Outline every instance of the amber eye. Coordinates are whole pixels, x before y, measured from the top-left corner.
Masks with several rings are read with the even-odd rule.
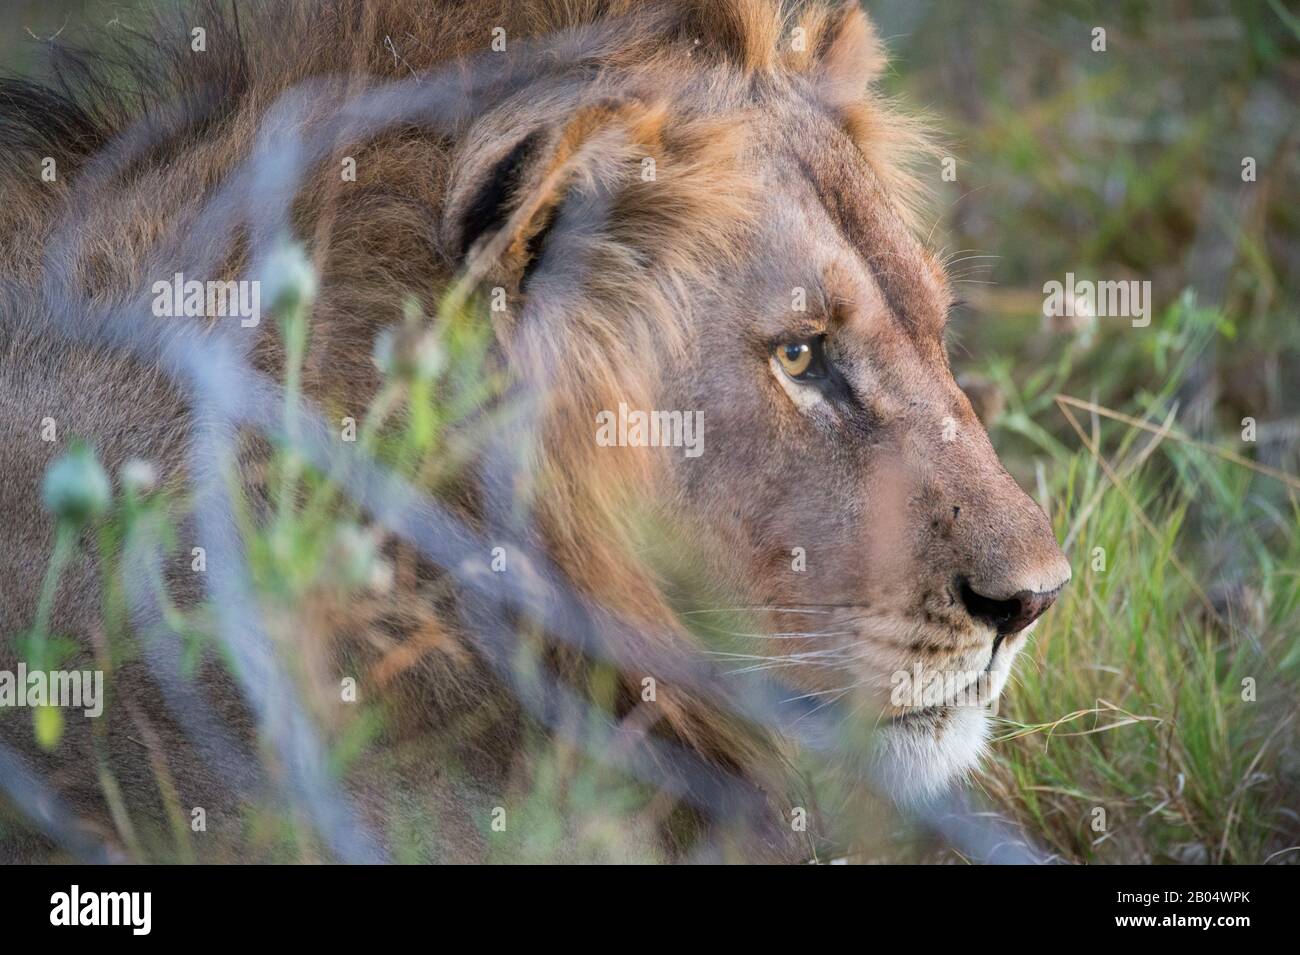
[[[776,358],[785,372],[794,380],[805,380],[825,377],[825,366],[821,338],[808,340],[782,343],[775,348]]]
[[[793,377],[797,378],[804,374],[810,366],[812,361],[812,351],[810,345],[804,341],[799,343],[790,343],[779,346],[777,352],[779,360],[784,370]]]

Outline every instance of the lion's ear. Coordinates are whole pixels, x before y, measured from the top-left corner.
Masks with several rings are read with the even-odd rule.
[[[445,246],[473,281],[492,275],[522,290],[544,251],[545,241],[566,202],[575,192],[617,188],[609,179],[628,172],[637,158],[655,152],[664,112],[636,100],[604,100],[577,108],[562,121],[522,131],[505,132],[486,128],[470,136],[454,166],[444,211],[443,234]]]
[[[469,195],[467,204],[456,210],[449,223],[453,231],[451,237],[451,250],[462,262],[481,237],[499,231],[524,190],[526,174],[540,148],[541,131],[535,131],[522,137],[502,156],[493,162],[476,184],[478,188]],[[449,197],[449,205],[454,201],[455,195]]]
[[[874,26],[856,1],[851,0],[831,12],[813,56],[811,73],[829,101],[842,104],[860,101],[866,87],[877,79],[888,60]]]

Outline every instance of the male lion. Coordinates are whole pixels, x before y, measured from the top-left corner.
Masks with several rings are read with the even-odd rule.
[[[32,626],[56,526],[40,500],[41,479],[75,436],[87,440],[114,479],[137,457],[182,491],[216,465],[196,436],[213,420],[212,394],[264,423],[278,419],[272,390],[202,391],[188,381],[243,351],[264,383],[284,376],[286,345],[279,325],[209,316],[210,357],[187,367],[173,345],[200,320],[148,315],[148,289],[180,272],[210,283],[255,275],[268,229],[281,226],[303,243],[319,277],[300,387],[332,419],[363,419],[383,379],[371,356],[411,299],[432,315],[449,294],[482,296],[493,339],[486,365],[504,370],[509,400],[528,408],[522,444],[478,451],[438,496],[481,540],[456,568],[389,535],[395,586],[347,596],[314,593],[294,623],[270,619],[270,645],[330,686],[349,673],[393,706],[347,786],[390,849],[430,810],[439,816],[428,858],[478,859],[491,850],[487,813],[512,810],[523,744],[569,692],[595,700],[630,751],[660,745],[636,766],[673,780],[644,839],[651,852],[711,851],[710,827],[742,812],[721,784],[740,779],[761,804],[755,844],[793,858],[782,734],[752,714],[742,684],[699,678],[699,631],[744,621],[746,649],[823,717],[841,697],[878,716],[873,782],[903,802],[933,794],[976,764],[988,714],[1032,625],[1071,577],[1045,516],[1005,472],[949,367],[942,333],[951,298],[942,267],[915,236],[908,165],[920,136],[869,90],[884,58],[858,6],[749,0],[252,0],[205,4],[124,44],[125,57],[58,55],[52,83],[0,86],[0,514],[0,668],[14,669],[19,633]],[[239,806],[261,787],[312,772],[282,750],[265,777],[211,754],[278,746],[301,727],[275,707],[288,691],[263,679],[266,657],[206,654],[197,679],[174,682],[176,636],[142,638],[143,654],[105,647],[106,615],[123,606],[89,556],[74,558],[56,594],[49,632],[74,636],[110,674],[118,706],[100,722],[70,718],[53,753],[36,752],[28,720],[0,718],[2,737],[53,786],[97,843],[134,855],[167,854],[155,832],[203,807],[211,835],[192,850],[201,858],[240,858]],[[494,617],[481,576],[495,534],[522,558],[501,576],[520,591],[559,584],[584,613],[542,628],[573,638],[540,658],[554,691],[518,702],[506,653],[486,649],[494,623],[525,629],[526,607]],[[200,517],[182,522],[165,575],[180,607],[202,603],[204,574],[192,572],[192,547],[217,548],[230,529]],[[4,840],[15,857],[88,845],[47,816],[43,832]],[[508,515],[497,466],[524,469],[532,513],[522,525]],[[244,440],[241,477],[258,504],[266,445]],[[898,696],[900,674],[950,677],[939,697]],[[658,442],[626,431],[628,409],[666,424]],[[615,662],[616,686],[601,698],[595,658]],[[405,328],[387,346],[400,362],[416,340]],[[328,128],[327,149],[283,151]],[[176,711],[202,702],[209,719],[186,722]],[[316,700],[314,713],[330,726],[339,705]],[[220,591],[215,612],[250,612]],[[694,449],[670,445],[696,420]],[[494,419],[476,416],[459,429],[465,439]]]

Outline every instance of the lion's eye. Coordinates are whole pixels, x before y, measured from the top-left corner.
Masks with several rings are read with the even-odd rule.
[[[826,366],[822,337],[813,339],[779,344],[775,350],[775,355],[783,370],[793,379],[803,381],[824,378],[826,374]]]

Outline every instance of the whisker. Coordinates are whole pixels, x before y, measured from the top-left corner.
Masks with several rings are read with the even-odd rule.
[[[838,668],[840,664],[833,662],[797,660],[778,658],[773,658],[770,662],[726,670],[723,675],[735,675],[758,672],[796,665],[801,666],[828,668]]]
[[[829,636],[857,636],[856,631],[793,631],[766,633],[754,633],[725,630],[706,626],[706,631],[712,634],[758,639],[786,639],[790,640],[805,639]]]
[[[706,655],[727,658],[772,661],[784,661],[805,662],[810,659],[825,656],[846,654],[853,656],[856,648],[850,645],[846,645],[838,647],[825,648],[789,654],[773,655],[740,653],[725,651],[704,651]]]
[[[698,609],[678,612],[680,616],[715,613],[728,613],[762,611],[798,613],[830,613],[830,610],[810,609],[806,607],[799,607],[793,608],[764,606]],[[810,605],[816,607],[835,607],[841,605]]]
[[[842,695],[852,690],[865,685],[867,681],[862,681],[845,687],[828,690],[816,691],[811,691],[797,695],[781,701],[783,703],[788,703],[806,699],[834,694]]]

